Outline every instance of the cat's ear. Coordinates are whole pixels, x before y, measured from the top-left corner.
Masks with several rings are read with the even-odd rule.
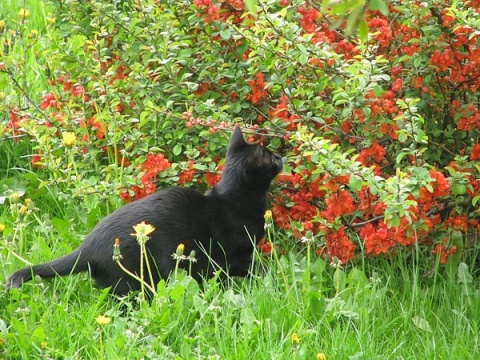
[[[233,149],[246,145],[247,143],[244,138],[240,127],[236,125],[230,140],[229,149]]]

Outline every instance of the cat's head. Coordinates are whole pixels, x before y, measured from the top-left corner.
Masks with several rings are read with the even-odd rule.
[[[234,181],[243,186],[263,192],[267,190],[272,180],[282,169],[283,165],[281,157],[277,154],[273,153],[265,147],[257,143],[248,143],[244,138],[240,127],[236,126],[230,140],[226,161],[224,174],[222,180]]]

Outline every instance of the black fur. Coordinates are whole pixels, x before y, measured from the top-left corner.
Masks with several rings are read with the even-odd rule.
[[[20,287],[22,283],[32,279],[32,274],[47,278],[58,275],[62,276],[88,270],[100,287],[112,287],[112,293],[120,295],[139,288],[139,283],[131,277],[124,273],[112,259],[114,240],[119,237],[123,265],[132,272],[139,274],[140,264],[139,246],[135,237],[131,235],[134,231],[133,226],[143,221],[154,226],[155,230],[146,244],[153,264],[154,282],[167,278],[174,269],[176,261],[171,257],[179,244],[184,243],[186,256],[195,249],[197,262],[192,265],[192,276],[199,280],[203,277],[210,277],[219,267],[231,276],[246,276],[250,266],[254,243],[259,241],[264,235],[264,216],[267,190],[272,179],[281,171],[282,163],[281,158],[258,144],[250,144],[245,142],[240,128],[236,127],[230,141],[224,172],[219,183],[203,195],[191,189],[185,188],[171,188],[159,191],[145,198],[126,205],[103,219],[92,231],[81,245],[71,253],[50,262],[24,268],[11,275],[7,282],[7,289]],[[185,268],[189,266],[185,260],[180,265]]]

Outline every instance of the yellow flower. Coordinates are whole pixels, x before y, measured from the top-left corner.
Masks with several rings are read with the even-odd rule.
[[[22,8],[21,10],[20,8],[18,15],[19,17],[24,19],[29,17],[30,15],[30,13],[28,9]]]
[[[27,206],[29,210],[33,210],[35,208],[35,204],[34,203],[30,198],[26,198],[25,201],[25,205]]]
[[[19,210],[19,214],[23,216],[24,215],[25,215],[28,209],[28,207],[24,205],[22,205]]]
[[[182,256],[184,252],[185,247],[183,243],[180,243],[177,247],[176,251],[176,255],[178,256]]]
[[[264,215],[264,217],[265,221],[270,222],[272,221],[272,212],[271,210],[267,210]]]
[[[0,233],[1,233],[6,229],[6,225],[2,223],[0,223]]]
[[[46,349],[48,344],[47,343],[46,341],[42,341],[40,344],[40,348],[42,349]]]
[[[298,345],[300,341],[300,339],[297,333],[293,333],[291,336],[291,340],[293,345]]]
[[[17,192],[12,192],[9,197],[11,202],[14,203],[18,202],[19,198],[20,198],[20,194]]]
[[[76,141],[76,134],[72,132],[63,132],[62,135],[64,145],[69,146],[73,146]]]
[[[319,360],[326,360],[326,356],[325,353],[321,352],[319,353],[317,353],[316,359]]]
[[[97,324],[98,324],[102,326],[109,324],[111,322],[111,318],[107,316],[101,315],[99,315],[96,319]]]
[[[141,236],[147,236],[152,233],[155,229],[155,227],[149,224],[146,224],[144,221],[134,226],[133,227],[135,231],[136,232],[130,235],[138,237]]]
[[[0,20],[0,32],[3,32],[4,28],[5,30],[6,24],[4,20]]]

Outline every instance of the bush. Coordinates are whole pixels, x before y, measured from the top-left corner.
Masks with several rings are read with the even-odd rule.
[[[371,1],[358,8],[337,6],[327,10],[301,1],[265,1],[258,4],[256,14],[245,12],[243,1],[187,1],[104,2],[62,1],[55,4],[56,15],[33,40],[15,37],[18,32],[10,33],[17,46],[41,45],[40,71],[48,87],[42,95],[31,91],[35,79],[24,77],[29,66],[11,54],[4,41],[0,76],[9,82],[8,117],[1,127],[2,142],[9,142],[18,167],[29,168],[22,153],[13,150],[20,144],[30,152],[32,168],[44,184],[55,184],[59,197],[104,197],[117,206],[119,199],[130,201],[148,195],[157,188],[179,184],[203,189],[217,183],[227,140],[227,131],[237,122],[248,128],[251,139],[262,141],[285,156],[286,166],[272,194],[273,221],[295,245],[305,238],[315,240],[318,254],[347,263],[360,255],[387,256],[406,247],[418,245],[444,264],[450,255],[475,246],[479,229],[479,200],[480,116],[478,101],[480,81],[479,6],[478,1],[421,3],[414,1]],[[6,21],[3,34],[31,20],[23,15],[22,22]],[[358,24],[358,34],[351,33]]]

